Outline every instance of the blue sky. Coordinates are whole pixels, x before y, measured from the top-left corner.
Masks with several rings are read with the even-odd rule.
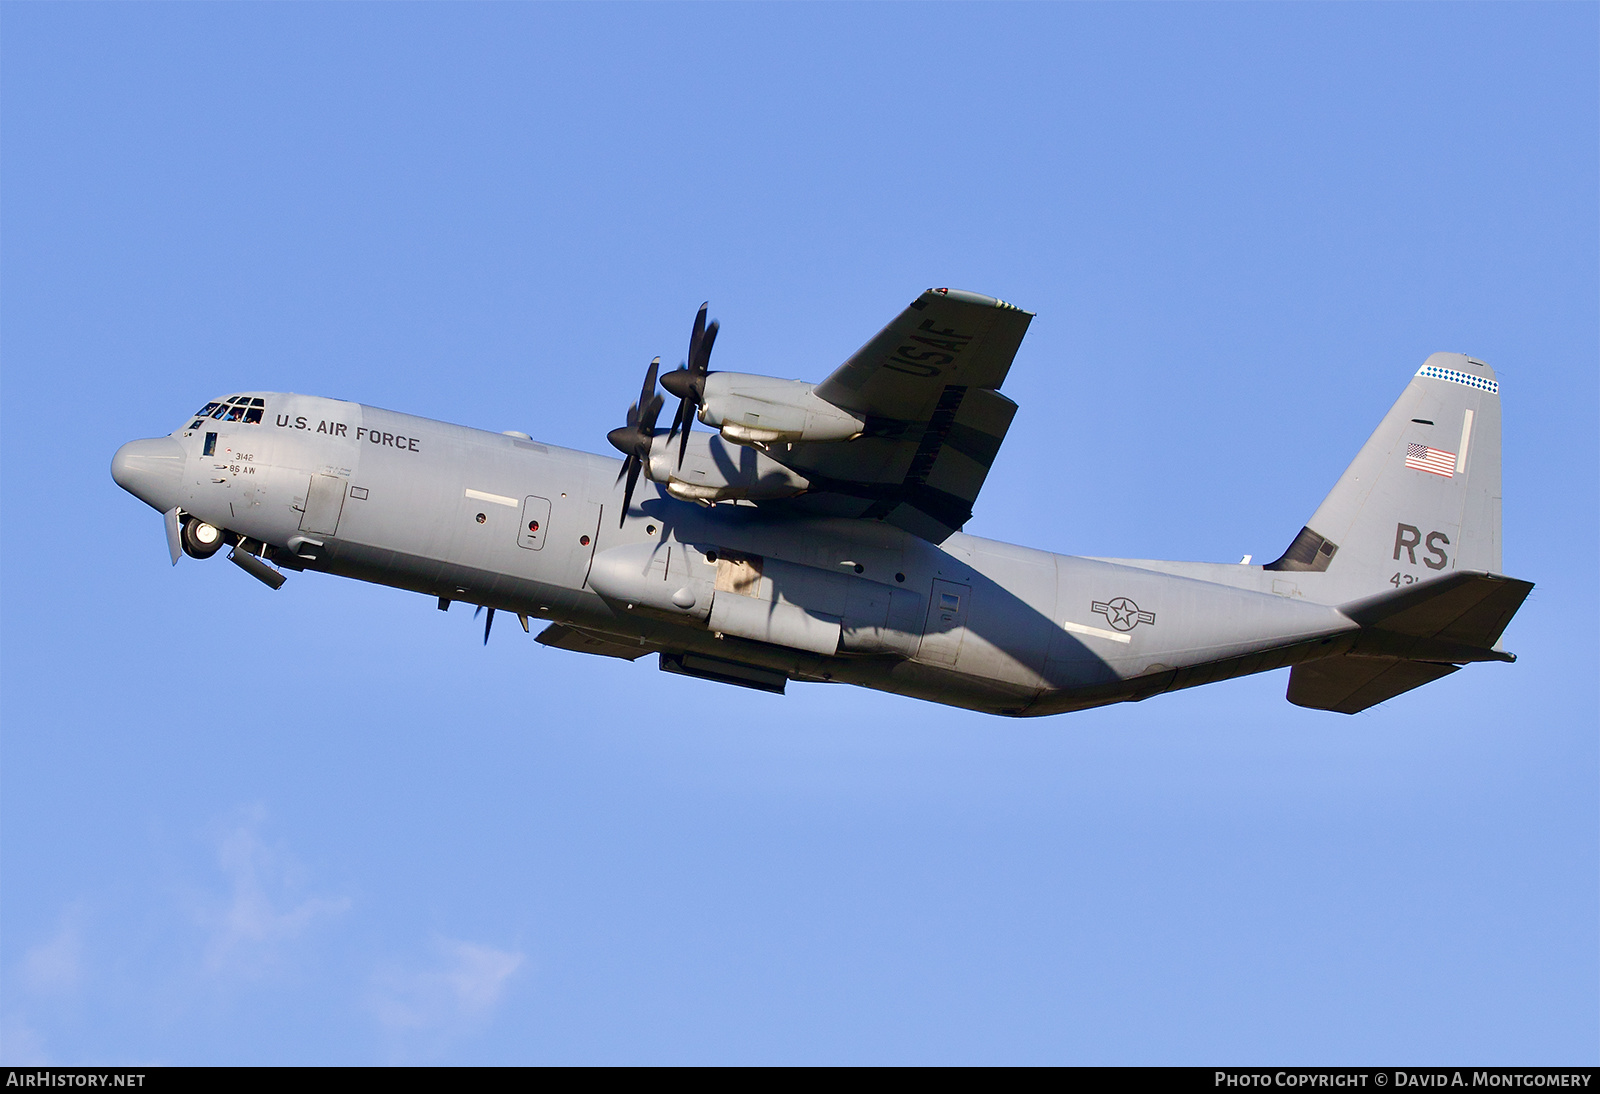
[[[1597,8],[1593,5],[7,5],[0,12],[0,1052],[3,1062],[1595,1063],[1600,1015],[1600,847],[1597,840],[1597,193]],[[925,286],[993,293],[1038,313],[1005,390],[1022,406],[967,531],[1069,553],[1230,561],[1282,551],[1429,352],[1466,351],[1493,363],[1504,386],[1505,568],[1539,585],[1505,637],[1519,663],[1478,666],[1352,718],[1288,706],[1282,672],[1051,720],[1008,721],[844,687],[794,686],[783,699],[543,648],[508,626],[484,649],[469,615],[403,592],[304,574],[274,594],[218,560],[168,567],[158,517],[112,484],[107,464],[122,440],[165,433],[209,396],[249,388],[316,392],[601,452],[653,354],[676,363],[701,299],[722,322],[718,366],[819,380]]]

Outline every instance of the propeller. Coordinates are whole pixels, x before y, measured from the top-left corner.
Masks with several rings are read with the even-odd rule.
[[[612,430],[607,435],[608,441],[626,457],[616,480],[620,482],[626,476],[627,482],[619,527],[624,524],[639,475],[649,459],[656,421],[663,404],[662,396],[656,391],[657,373],[660,361],[659,356],[650,363],[639,400],[629,408],[626,425]]]
[[[490,607],[488,610],[485,626],[483,642],[486,646],[494,618],[496,609]],[[484,607],[480,604],[474,614],[475,619],[484,612]]]
[[[679,462],[680,469],[685,456],[690,427],[699,409],[704,403],[709,358],[719,327],[717,322],[706,323],[708,303],[703,303],[696,316],[691,335],[688,357],[682,367],[661,377],[661,386],[680,399],[680,403],[668,437],[681,431]]]

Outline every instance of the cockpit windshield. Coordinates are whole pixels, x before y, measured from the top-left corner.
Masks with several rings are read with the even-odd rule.
[[[235,395],[222,400],[208,402],[195,415],[196,420],[190,425],[189,429],[198,429],[202,424],[200,419],[207,418],[231,422],[243,422],[247,424],[260,423],[264,412],[264,398]]]

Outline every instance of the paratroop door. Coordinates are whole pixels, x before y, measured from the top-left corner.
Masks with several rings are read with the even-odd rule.
[[[346,480],[342,477],[319,474],[311,477],[300,527],[301,531],[313,534],[332,535],[336,533],[346,492]]]

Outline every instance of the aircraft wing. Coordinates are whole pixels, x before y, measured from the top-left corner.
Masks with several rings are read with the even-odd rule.
[[[864,435],[848,443],[800,443],[771,454],[812,481],[812,493],[798,500],[804,508],[836,515],[880,519],[938,543],[964,525],[1018,407],[998,391],[1034,315],[994,298],[947,288],[928,290],[814,389],[817,396],[866,420]]]

